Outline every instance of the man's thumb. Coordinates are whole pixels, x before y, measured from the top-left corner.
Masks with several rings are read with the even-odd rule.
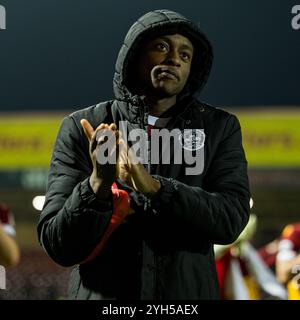
[[[81,119],[80,123],[83,128],[85,134],[89,141],[91,141],[92,135],[93,137],[94,130],[90,123],[85,119]]]

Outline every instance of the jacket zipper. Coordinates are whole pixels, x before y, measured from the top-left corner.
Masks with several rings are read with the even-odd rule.
[[[154,268],[152,269],[153,275],[153,296],[154,300],[158,300],[157,275],[157,258],[155,252],[151,250],[152,252]],[[148,152],[147,171],[151,176],[151,137],[148,136]],[[141,120],[142,127],[148,134],[148,121],[147,119],[147,123],[145,123],[145,103],[142,109]],[[150,207],[150,199],[146,198],[144,209],[147,213]]]

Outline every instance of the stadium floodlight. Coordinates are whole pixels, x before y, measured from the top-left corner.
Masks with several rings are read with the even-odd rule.
[[[250,198],[249,204],[250,206],[250,208],[251,210],[254,204],[254,202],[252,198]]]
[[[45,196],[35,196],[33,199],[32,204],[35,209],[39,211],[41,211],[43,207],[45,200]]]

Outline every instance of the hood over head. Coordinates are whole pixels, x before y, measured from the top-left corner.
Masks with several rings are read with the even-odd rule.
[[[141,17],[132,25],[127,34],[121,48],[116,62],[115,71],[113,82],[114,91],[116,99],[131,102],[134,106],[139,103],[139,97],[133,94],[130,89],[129,84],[129,80],[130,68],[137,54],[142,42],[146,39],[151,39],[162,35],[173,34],[177,33],[187,37],[193,43],[194,49],[194,54],[189,78],[185,87],[179,95],[179,98],[188,95],[195,95],[199,94],[206,82],[210,72],[213,58],[213,54],[211,45],[198,26],[180,14],[169,10],[156,10],[147,13]]]

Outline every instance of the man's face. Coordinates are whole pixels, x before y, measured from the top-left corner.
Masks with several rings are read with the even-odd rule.
[[[160,36],[148,42],[143,48],[137,62],[137,69],[138,77],[136,85],[138,87],[147,95],[148,94],[155,97],[164,98],[175,96],[181,92],[185,85],[189,76],[190,72],[194,49],[190,40],[184,36],[177,34],[169,35]]]

